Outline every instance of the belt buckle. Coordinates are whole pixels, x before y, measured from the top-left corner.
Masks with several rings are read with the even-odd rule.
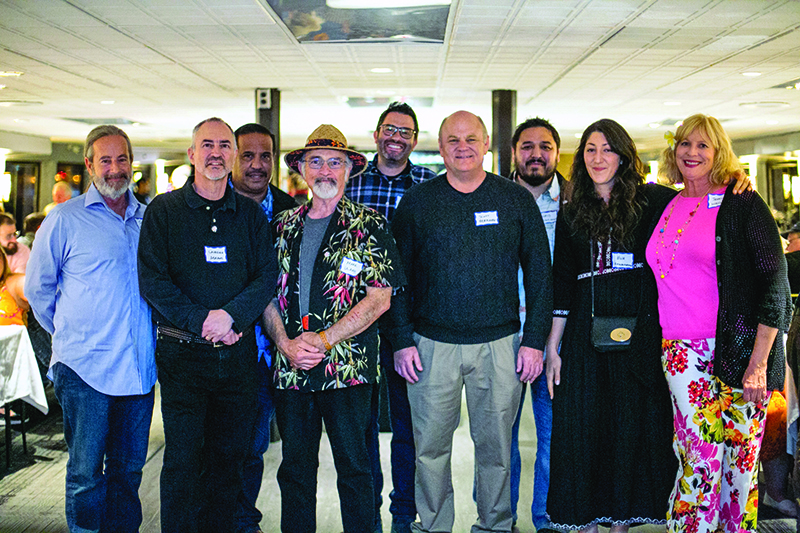
[[[225,346],[226,345],[222,342],[212,342],[211,344],[212,348],[220,348]]]

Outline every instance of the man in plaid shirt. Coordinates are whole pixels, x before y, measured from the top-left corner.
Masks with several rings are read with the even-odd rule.
[[[374,136],[378,153],[363,173],[351,179],[346,186],[345,195],[352,200],[363,204],[379,212],[391,222],[395,210],[405,192],[417,183],[435,177],[435,173],[427,168],[413,164],[408,160],[417,143],[418,127],[417,118],[412,108],[406,103],[393,102],[380,116]],[[381,334],[381,366],[387,381],[391,425],[393,434],[391,444],[391,462],[393,489],[391,494],[392,533],[407,533],[416,516],[416,509],[414,497],[415,452],[409,405],[406,392],[406,381],[394,371],[393,353],[386,338]],[[368,430],[368,450],[371,457],[375,495],[375,531],[381,531],[380,505],[383,482],[378,445],[378,388],[377,383],[373,390],[372,409],[372,421]]]

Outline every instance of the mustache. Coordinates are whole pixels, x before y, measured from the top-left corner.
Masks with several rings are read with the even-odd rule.
[[[525,163],[526,166],[529,166],[535,163],[538,163],[544,166],[547,166],[547,163],[545,159],[536,157],[529,158]]]
[[[224,167],[225,163],[225,160],[221,157],[215,157],[214,156],[207,158],[205,161],[205,165],[207,166],[213,163],[218,163],[223,165]]]
[[[123,172],[118,172],[120,173],[112,174],[108,174],[102,177],[106,180],[111,179],[124,179],[129,181],[130,177],[127,173]]]
[[[245,172],[245,176],[249,176],[270,177],[270,174],[262,170],[258,170],[252,169]]]

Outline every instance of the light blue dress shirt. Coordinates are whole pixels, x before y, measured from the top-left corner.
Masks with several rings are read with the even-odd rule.
[[[131,191],[127,191],[128,203],[124,218],[111,211],[93,184],[86,193],[57,206],[49,213],[38,232],[28,265],[24,290],[36,318],[45,329],[53,335],[51,368],[58,361],[71,368],[90,386],[101,393],[114,396],[147,394],[156,382],[155,349],[155,332],[149,307],[139,294],[137,252],[140,230],[145,207],[136,200]]]
[[[558,211],[560,206],[559,199],[561,192],[558,178],[554,176],[553,180],[547,190],[540,195],[536,202],[543,220],[548,238],[552,264],[554,245],[556,221]],[[526,316],[526,312],[524,310],[526,305],[522,269],[518,269],[518,279],[520,306],[520,316],[521,324],[524,325]]]

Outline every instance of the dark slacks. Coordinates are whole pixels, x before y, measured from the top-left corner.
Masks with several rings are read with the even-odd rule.
[[[234,345],[219,348],[179,342],[166,338],[158,338],[156,357],[161,387],[165,448],[161,479],[161,521],[163,533],[183,533],[206,532],[225,533],[234,531],[234,515],[237,497],[242,488],[242,465],[250,449],[256,409],[256,395],[258,380],[255,338],[252,334],[244,337]]]
[[[282,439],[282,460],[277,477],[281,492],[281,531],[285,533],[313,533],[316,529],[316,506],[317,472],[319,464],[319,449],[323,420],[331,446],[336,472],[342,519],[345,533],[364,533],[372,530],[374,516],[373,489],[370,462],[366,447],[366,432],[370,418],[370,399],[373,385],[360,385],[352,387],[307,393],[291,390],[275,390],[274,399],[277,420]]]

